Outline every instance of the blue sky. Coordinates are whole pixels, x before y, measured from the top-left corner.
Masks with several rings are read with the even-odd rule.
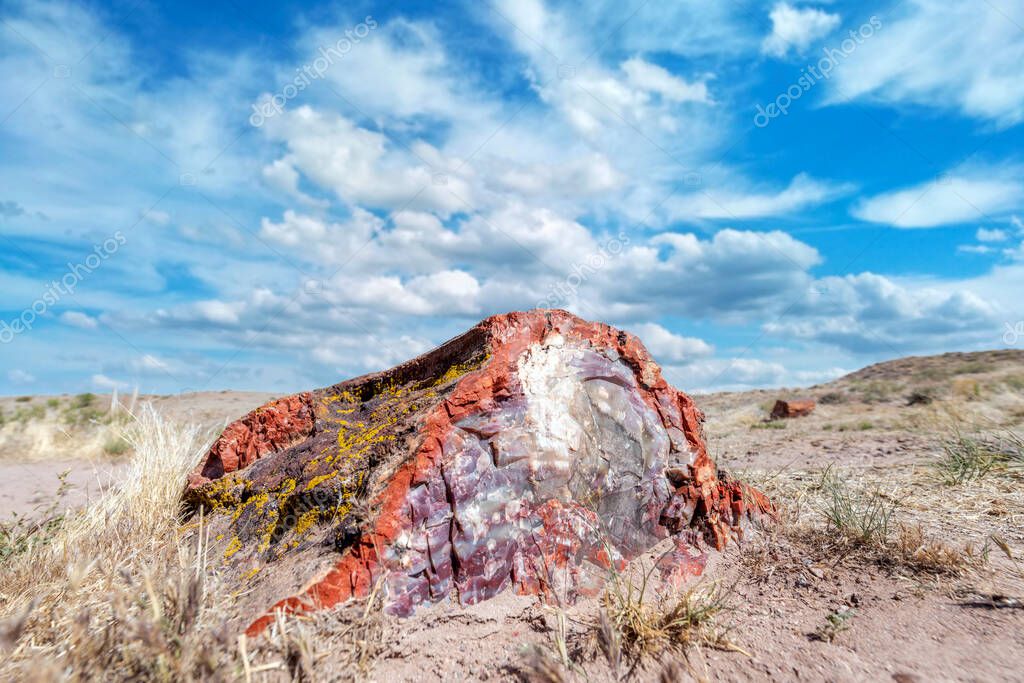
[[[247,388],[280,392],[309,388],[394,364],[432,347],[491,313],[556,305],[639,333],[674,383],[690,391],[817,383],[878,360],[912,354],[1024,345],[1024,5],[1008,0],[864,2],[568,3],[545,0],[492,0],[481,3],[154,3],[144,0],[112,3],[12,2],[0,8],[0,293],[0,394],[51,393],[140,388],[145,393]]]

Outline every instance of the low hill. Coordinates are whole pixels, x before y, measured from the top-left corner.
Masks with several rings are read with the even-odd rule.
[[[954,352],[930,356],[910,356],[871,365],[837,379],[834,383],[852,382],[877,379],[890,380],[917,377],[936,380],[951,377],[955,375],[989,373],[1010,370],[1024,372],[1024,350],[1003,349],[998,350],[975,352]]]
[[[880,402],[927,401],[937,399],[972,398],[984,391],[1024,392],[1024,350],[1005,349],[979,352],[954,352],[931,356],[911,356],[871,365],[830,382],[810,389],[809,394],[825,401],[840,399]]]

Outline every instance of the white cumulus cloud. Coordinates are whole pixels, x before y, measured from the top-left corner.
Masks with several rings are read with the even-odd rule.
[[[660,325],[653,323],[642,323],[630,326],[630,330],[638,336],[649,351],[659,363],[666,364],[682,363],[709,356],[715,352],[713,346],[698,338],[681,336],[670,331]]]
[[[832,14],[816,8],[797,8],[787,2],[778,2],[773,7],[769,15],[772,23],[772,30],[762,43],[762,52],[777,57],[783,57],[792,50],[803,54],[814,42],[827,35],[837,27],[840,21],[839,14]]]

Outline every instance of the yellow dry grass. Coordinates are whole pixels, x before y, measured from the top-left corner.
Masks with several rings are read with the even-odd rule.
[[[182,524],[180,504],[182,482],[209,445],[197,427],[177,425],[161,418],[152,408],[144,407],[124,434],[135,450],[125,483],[80,513],[66,518],[33,545],[5,559],[0,569],[0,678],[12,680],[142,680],[147,681],[248,680],[260,673],[263,680],[312,680],[319,661],[328,653],[351,678],[366,671],[380,648],[384,625],[373,601],[357,608],[325,614],[305,623],[280,619],[267,637],[251,644],[240,638],[224,618],[232,596],[221,589],[216,558],[208,558],[209,538],[201,518]]]

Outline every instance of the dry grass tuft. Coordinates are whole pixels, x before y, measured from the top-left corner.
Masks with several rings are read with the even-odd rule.
[[[149,407],[144,407],[124,436],[135,449],[129,476],[123,484],[79,514],[65,516],[43,544],[8,559],[3,566],[0,607],[5,615],[21,615],[18,631],[9,635],[10,652],[4,668],[32,678],[82,680],[112,675],[145,680],[188,680],[216,678],[226,643],[226,635],[206,626],[211,577],[206,571],[202,533],[192,532],[189,539],[179,530],[178,505],[185,474],[193,467],[205,448],[196,428],[184,428],[164,421]]]
[[[692,648],[706,647],[743,652],[727,638],[727,630],[720,625],[722,616],[730,610],[730,591],[723,590],[718,582],[696,584],[681,590],[666,587],[655,590],[653,576],[657,566],[656,562],[651,568],[637,567],[626,575],[611,569],[600,608],[595,621],[577,621],[570,619],[561,607],[547,607],[553,617],[549,625],[550,642],[524,649],[521,664],[513,670],[522,680],[541,683],[556,683],[580,677],[590,678],[586,667],[602,654],[615,680],[631,678],[636,671],[671,654],[678,654],[687,659]],[[670,666],[661,673],[676,671],[678,667]],[[578,627],[571,630],[570,621]]]
[[[1024,435],[1009,429],[1000,428],[997,423],[989,419],[982,419],[980,424],[973,423],[947,406],[945,423],[939,422],[937,427],[943,434],[938,441],[943,455],[934,462],[934,469],[939,479],[948,486],[961,486],[974,483],[994,474],[1014,476],[1021,474],[1024,463]]]
[[[250,642],[243,636],[238,637],[238,653],[245,678],[254,673],[266,673],[272,680],[293,681],[314,681],[323,679],[329,671],[331,680],[360,680],[368,676],[376,659],[384,652],[387,639],[393,636],[381,610],[382,600],[379,591],[374,591],[367,601],[347,605],[337,610],[316,613],[303,618],[286,618],[280,614],[265,638]]]
[[[135,451],[125,483],[78,514],[66,516],[44,541],[0,561],[0,677],[21,680],[96,680],[186,681],[251,680],[255,672],[281,680],[315,680],[318,663],[328,656],[351,678],[365,674],[382,647],[384,625],[375,601],[366,602],[361,612],[328,612],[305,622],[280,619],[265,638],[249,643],[236,637],[238,625],[227,620],[233,597],[221,587],[217,557],[210,562],[208,530],[201,519],[182,525],[180,498],[185,477],[206,450],[208,441],[196,427],[175,425],[161,418],[152,408],[144,407],[124,436]]]
[[[1013,571],[1022,582],[1024,582],[1024,566],[1018,558],[1014,554],[1008,543],[1000,536],[993,534],[990,538],[1011,563],[1013,567]]]
[[[535,645],[526,649],[523,667],[516,671],[520,678],[528,683],[562,683],[568,679],[565,673],[566,667],[549,648]]]
[[[866,491],[855,488],[839,476],[830,465],[822,474],[818,487],[824,493],[825,499],[820,511],[826,522],[827,528],[859,544],[883,544],[888,537],[898,503],[894,497],[878,489],[873,489]]]
[[[738,650],[727,638],[725,630],[719,627],[720,617],[730,609],[727,592],[717,583],[698,584],[679,591],[657,594],[650,588],[653,567],[637,576],[624,576],[614,572],[604,595],[603,605],[595,631],[599,646],[616,676],[622,664],[627,662],[633,669],[641,660],[670,651],[684,653],[692,646],[707,646],[722,649]]]
[[[972,569],[980,567],[983,563],[982,557],[976,553],[973,546],[969,544],[961,549],[957,549],[937,538],[928,536],[920,525],[899,524],[894,540],[889,541],[888,548],[892,550],[896,565],[910,569],[915,573],[936,576],[960,576]]]
[[[946,490],[911,470],[902,470],[899,475],[880,473],[875,477],[853,476],[828,467],[819,474],[800,472],[777,472],[761,479],[761,486],[781,505],[778,523],[766,529],[764,542],[751,544],[744,553],[743,560],[754,576],[770,577],[779,561],[778,546],[782,538],[802,549],[802,553],[832,564],[847,562],[875,566],[891,571],[929,579],[960,577],[983,566],[986,559],[970,544],[957,548],[942,540],[942,536],[926,532],[922,523],[904,518],[924,513],[938,521],[948,514],[950,502],[939,495]]]
[[[562,606],[547,606],[545,610],[553,617],[553,625],[548,626],[545,618],[545,624],[550,632],[550,642],[545,644],[534,644],[523,650],[522,665],[516,672],[523,680],[540,683],[554,683],[568,679],[570,673],[586,674],[579,663],[591,657],[593,653],[588,651],[587,645],[579,632],[571,632],[568,617]]]
[[[982,479],[1002,465],[1002,457],[988,443],[964,433],[958,423],[954,423],[950,435],[943,439],[941,445],[944,455],[934,463],[936,471],[943,483],[952,486],[964,485]]]

